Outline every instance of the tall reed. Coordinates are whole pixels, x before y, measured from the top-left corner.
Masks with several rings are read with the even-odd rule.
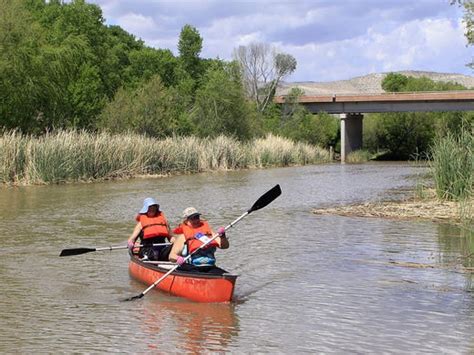
[[[459,200],[472,198],[474,177],[474,158],[473,154],[474,148],[474,137],[472,129],[465,129],[457,136],[450,134],[435,141],[431,149],[432,158],[431,163],[431,170],[433,174],[437,196],[440,198],[452,200]]]
[[[0,139],[0,182],[6,183],[8,182],[17,183],[24,180],[24,170],[26,162],[26,147],[29,138],[20,134],[16,131],[12,131],[8,132],[4,132]]]
[[[371,158],[372,154],[369,151],[365,150],[357,150],[348,154],[346,158],[346,163],[363,163],[368,162]]]
[[[320,162],[326,162],[330,160],[329,151],[300,142],[296,143],[288,139],[277,136],[271,134],[264,138],[254,140],[248,147],[249,166],[258,167],[281,166],[297,165],[310,164]]]
[[[83,131],[60,131],[37,137],[22,135],[15,131],[3,132],[0,138],[0,179],[1,183],[22,184],[37,184],[58,183],[72,181],[90,181],[150,174],[191,173],[218,170],[311,164],[329,161],[329,152],[320,148],[271,135],[267,137],[243,143],[233,138],[221,136],[211,139],[203,139],[195,137],[174,137],[158,140],[134,134],[112,135],[108,133],[90,133]]]

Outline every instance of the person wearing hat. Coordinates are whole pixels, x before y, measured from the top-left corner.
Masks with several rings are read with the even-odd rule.
[[[144,201],[143,206],[136,218],[137,223],[132,234],[128,240],[128,245],[129,249],[133,250],[136,241],[139,236],[142,241],[142,248],[140,249],[139,256],[151,260],[167,261],[171,246],[164,245],[158,246],[153,246],[153,244],[161,244],[174,241],[174,238],[170,231],[170,227],[164,214],[159,208],[159,205],[154,198],[146,198]]]
[[[216,235],[212,230],[209,224],[206,220],[200,218],[201,214],[193,207],[188,207],[183,212],[183,222],[172,231],[177,236],[169,254],[169,260],[178,263],[183,269],[192,270],[208,271],[215,267],[216,260],[214,255],[216,248],[227,249],[229,246],[229,242],[226,236],[224,227],[219,228],[215,239],[203,248],[197,251],[198,248]],[[184,256],[194,252],[196,251],[185,265],[184,261]]]

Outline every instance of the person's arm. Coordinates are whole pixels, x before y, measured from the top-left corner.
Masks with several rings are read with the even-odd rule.
[[[220,227],[218,230],[219,237],[218,237],[215,239],[221,249],[225,249],[229,248],[229,242],[226,236],[225,229],[224,227]]]
[[[175,235],[171,229],[168,223],[166,223],[166,227],[168,231],[169,236],[168,239],[172,244],[175,243],[176,240],[176,236]]]
[[[169,260],[173,262],[177,262],[179,257],[183,258],[182,257],[181,254],[184,247],[185,239],[184,235],[180,234],[181,235],[175,235],[175,240],[172,246],[169,256]]]
[[[229,247],[229,242],[226,236],[224,235],[217,237],[216,240],[219,245],[219,248],[224,249],[230,248]]]
[[[141,223],[139,222],[138,222],[129,238],[127,243],[129,248],[133,248],[134,244],[135,244],[136,240],[142,229]]]

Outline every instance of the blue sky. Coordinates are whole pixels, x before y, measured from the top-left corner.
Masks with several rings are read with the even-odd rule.
[[[450,6],[450,0],[225,0],[91,0],[101,7],[107,24],[116,24],[143,40],[147,45],[157,48],[167,48],[177,55],[177,46],[180,30],[187,23],[197,28],[203,39],[202,57],[211,58],[231,59],[234,48],[254,42],[264,42],[274,45],[279,51],[293,55],[297,61],[297,70],[285,81],[327,81],[348,79],[367,74],[403,70],[419,70],[474,75],[473,70],[465,66],[474,57],[474,46],[467,47],[462,20],[462,10],[457,6]]]

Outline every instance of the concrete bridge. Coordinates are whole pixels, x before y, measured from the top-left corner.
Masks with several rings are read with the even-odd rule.
[[[345,162],[348,153],[362,148],[362,125],[364,113],[410,112],[435,112],[458,111],[474,111],[474,90],[464,90],[462,91],[424,92],[369,94],[341,94],[314,96],[300,96],[298,102],[306,107],[312,113],[326,112],[330,114],[339,114],[341,122],[341,162]],[[281,104],[286,103],[286,96],[276,96],[275,102]]]

